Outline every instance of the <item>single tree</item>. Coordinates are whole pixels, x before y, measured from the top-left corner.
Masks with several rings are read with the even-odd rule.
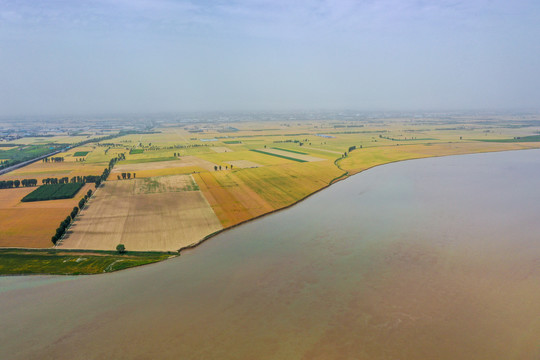
[[[117,252],[120,254],[122,254],[126,252],[125,246],[122,244],[118,244],[116,247]]]

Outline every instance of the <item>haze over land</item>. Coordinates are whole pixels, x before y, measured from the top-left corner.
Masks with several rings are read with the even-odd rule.
[[[70,1],[38,2],[26,0],[14,2],[0,0],[0,116],[176,111],[229,110],[349,109],[372,110],[538,109],[540,74],[537,70],[540,56],[540,26],[537,20],[540,4],[534,1],[446,1],[430,2],[408,1],[247,1],[221,2],[199,1]]]

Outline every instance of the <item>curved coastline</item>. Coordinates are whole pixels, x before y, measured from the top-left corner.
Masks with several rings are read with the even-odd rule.
[[[432,158],[467,155],[482,154],[523,150],[538,150],[538,147],[514,149],[501,149],[475,152],[426,156],[418,156],[405,159],[395,160],[373,165],[357,171],[346,170],[341,167],[339,162],[347,158],[339,158],[333,161],[337,167],[345,173],[333,179],[327,184],[319,189],[299,199],[288,205],[259,215],[211,233],[205,236],[198,241],[183,247],[174,252],[167,252],[169,256],[164,259],[144,264],[140,264],[109,272],[97,273],[62,274],[54,273],[33,273],[7,274],[1,276],[20,276],[41,275],[56,276],[61,275],[65,276],[94,275],[102,275],[144,266],[153,265],[178,257],[186,250],[192,250],[214,237],[239,226],[275,213],[291,208],[296,205],[336,183],[379,166],[387,165],[400,162]],[[8,248],[12,250],[29,251],[40,251],[57,250],[54,248],[35,249],[17,248]],[[85,252],[106,253],[111,251],[85,250]],[[63,249],[66,252],[77,252],[77,250]]]
[[[343,158],[336,159],[334,162],[339,169],[340,169],[346,172],[338,177],[331,180],[330,183],[298,200],[288,205],[240,222],[207,235],[200,240],[192,244],[183,247],[178,250],[178,254],[181,255],[181,252],[185,250],[192,250],[208,240],[224,232],[235,228],[241,225],[260,219],[264,217],[290,208],[302,202],[312,196],[339,182],[347,179],[353,176],[361,174],[371,169],[382,166],[397,163],[415,160],[434,158],[440,158],[452,156],[464,156],[480,154],[530,150],[539,150],[539,148],[526,148],[522,149],[516,149],[498,150],[479,152],[475,152],[460,154],[432,155],[434,156],[423,156],[406,159],[397,160],[370,166],[357,172],[351,174],[350,171],[342,169],[338,164]]]

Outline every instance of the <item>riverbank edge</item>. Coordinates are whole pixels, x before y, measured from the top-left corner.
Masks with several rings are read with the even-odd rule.
[[[328,184],[321,188],[286,206],[267,212],[233,225],[224,228],[207,235],[200,240],[189,245],[183,247],[178,250],[179,255],[182,251],[193,249],[210,239],[224,232],[235,228],[246,223],[257,220],[270,215],[290,208],[304,201],[310,197],[324,190],[338,182],[345,180],[355,175],[361,174],[366,171],[377,167],[406,161],[453,156],[461,156],[492,153],[513,151],[534,150],[540,149],[540,147],[535,147],[520,149],[513,149],[493,150],[478,152],[474,152],[459,154],[451,154],[415,157],[407,159],[396,160],[374,165],[356,172],[353,172],[342,169],[338,162],[346,158],[339,158],[334,161],[334,164],[345,173],[331,180]]]
[[[0,277],[17,276],[69,276],[92,275],[102,275],[128,269],[157,263],[174,257],[178,257],[180,253],[173,251],[131,251],[121,254],[116,251],[108,250],[91,250],[69,249],[45,248],[26,248],[8,247],[0,249],[0,260],[3,257],[19,257],[21,262],[28,261],[28,257],[37,256],[55,258],[58,263],[51,266],[59,269],[53,272],[36,272],[32,270],[24,272],[11,273],[0,271]],[[69,267],[62,267],[60,262],[67,257],[86,257],[94,258],[101,258],[113,261],[111,262],[102,264],[102,272],[91,271],[87,268],[83,268],[79,269],[75,272],[68,272]],[[128,266],[115,269],[113,265],[120,260],[128,260],[133,261],[138,260],[138,262],[130,264]]]
[[[62,274],[40,273],[0,274],[0,276],[25,276],[56,275],[60,276],[65,275],[70,276],[93,275],[100,275],[109,274],[115,272],[158,263],[180,256],[183,251],[194,249],[203,243],[224,232],[228,231],[252,221],[254,221],[270,215],[290,208],[335,184],[348,178],[374,168],[385,165],[407,161],[434,158],[453,156],[460,156],[492,153],[512,151],[533,150],[539,150],[540,146],[520,149],[501,149],[455,154],[433,155],[413,157],[407,159],[403,159],[391,161],[373,165],[356,172],[342,169],[339,165],[340,161],[347,158],[339,158],[333,161],[337,167],[345,173],[331,180],[328,184],[285,206],[259,215],[230,226],[220,229],[205,236],[198,241],[180,248],[176,251],[164,252],[160,252],[171,254],[168,258],[155,262],[137,265],[113,271],[100,273]],[[91,252],[114,253],[114,251],[100,250],[57,249],[53,248],[34,249],[30,248],[1,248],[0,250],[9,249],[14,250],[44,252],[53,250],[71,252],[75,253],[78,252]],[[157,253],[161,253],[158,251],[130,251],[130,253]],[[353,151],[361,150],[360,148]]]

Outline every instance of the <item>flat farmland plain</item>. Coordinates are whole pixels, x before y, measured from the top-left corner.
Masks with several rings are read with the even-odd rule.
[[[136,173],[136,178],[178,174],[188,174],[193,172],[208,171],[214,171],[215,163],[193,156],[186,156],[176,160],[165,161],[145,162],[129,164],[123,164],[121,163],[114,168],[109,178],[111,180],[117,179],[117,176],[124,172]]]
[[[263,152],[291,158],[293,158],[307,162],[319,161],[323,161],[327,159],[325,159],[319,158],[314,156],[310,156],[310,155],[306,153],[302,153],[295,151],[290,151],[273,148],[266,148],[262,149],[258,149],[258,150]]]
[[[136,179],[117,181],[109,181],[95,193],[88,205],[80,214],[64,238],[56,247],[68,249],[114,250],[118,244],[124,244],[128,251],[145,251],[149,250],[166,251],[176,251],[183,247],[196,243],[209,234],[222,228],[221,224],[201,192],[192,187],[193,181],[190,175],[176,175],[172,176],[152,178],[156,182],[163,185],[149,186],[147,179]],[[172,186],[176,182],[178,187]]]
[[[28,202],[24,203],[19,200],[37,188],[34,187],[11,189],[4,189],[0,190],[0,247],[41,248],[47,248],[52,246],[51,239],[60,223],[71,211],[77,204],[82,196],[90,189],[94,189],[94,184],[86,184],[72,199],[52,200],[46,201]]]

